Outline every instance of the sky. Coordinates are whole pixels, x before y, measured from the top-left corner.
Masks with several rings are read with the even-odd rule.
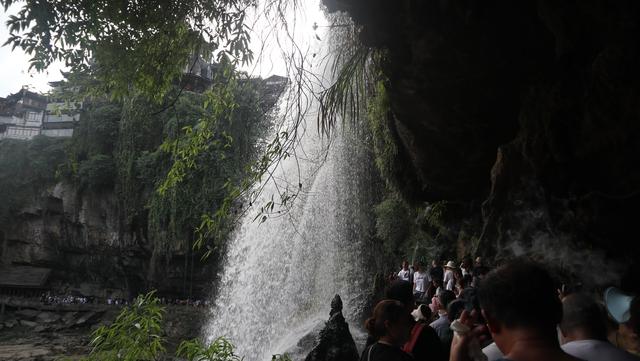
[[[0,97],[5,97],[10,94],[16,92],[24,86],[28,86],[32,89],[39,92],[45,92],[49,90],[48,82],[62,79],[60,72],[65,66],[61,63],[53,63],[45,73],[39,73],[34,70],[28,71],[30,55],[25,54],[19,47],[11,51],[11,46],[0,47]],[[250,45],[256,55],[258,61],[244,68],[250,75],[266,77],[273,74],[282,75],[287,75],[286,63],[282,58],[279,48],[291,46],[281,31],[279,36],[274,36],[275,32],[270,32],[270,22],[260,7],[251,22],[253,30],[252,40]],[[320,46],[320,41],[315,35],[321,34],[327,22],[320,8],[319,0],[305,1],[303,7],[296,12],[295,28],[291,30],[297,43],[301,45],[303,51],[310,54],[315,52]],[[14,14],[20,9],[21,3],[10,7],[6,13],[0,7],[0,44],[4,43],[8,37],[9,32],[5,24],[10,14]],[[319,30],[314,30],[313,26],[314,22],[320,26]],[[292,12],[287,16],[291,16]]]
[[[46,73],[39,73],[34,70],[28,71],[30,57],[18,48],[11,52],[11,45],[0,47],[0,97],[5,97],[10,94],[19,91],[25,84],[36,91],[45,92],[50,89],[48,82],[62,79],[60,71],[64,66],[60,63],[54,64],[48,69]],[[5,24],[10,14],[15,14],[21,7],[13,4],[5,14],[4,8],[0,8],[0,44],[4,43],[8,37],[9,32]]]

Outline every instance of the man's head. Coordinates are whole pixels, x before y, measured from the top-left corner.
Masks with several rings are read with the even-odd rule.
[[[432,266],[435,267],[439,266],[439,261],[437,260],[433,260],[432,262]]]
[[[407,262],[406,260],[402,262],[402,269],[404,270],[408,269],[409,264],[408,261]]]
[[[447,305],[448,307],[449,303],[456,299],[455,295],[452,291],[448,290],[444,290],[438,295],[438,299],[440,304],[440,309],[443,310],[447,310]]]
[[[455,299],[448,304],[447,309],[447,315],[449,322],[452,322],[460,317],[460,316],[465,309],[465,301],[460,299]]]
[[[478,289],[478,298],[490,332],[500,348],[500,340],[514,330],[520,330],[544,337],[555,337],[557,324],[562,320],[562,305],[557,295],[553,280],[547,271],[536,263],[522,259],[517,259],[502,266],[489,273],[481,283]]]
[[[407,313],[411,313],[413,311],[415,304],[415,299],[413,293],[413,287],[410,282],[401,280],[397,280],[392,283],[387,289],[385,293],[385,298],[398,301],[402,303],[406,307]]]
[[[477,257],[475,260],[475,266],[477,267],[482,266],[482,259],[481,257]]]
[[[565,342],[589,339],[606,340],[607,332],[603,311],[593,298],[583,293],[574,293],[564,298],[562,302],[563,310],[562,322],[560,324],[560,328]]]

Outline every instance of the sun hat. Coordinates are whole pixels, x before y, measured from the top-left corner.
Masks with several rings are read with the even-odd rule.
[[[414,318],[415,321],[423,320],[427,321],[430,318],[431,314],[430,310],[428,306],[424,304],[420,304],[417,308],[413,310],[411,314]]]
[[[624,323],[630,320],[630,310],[633,297],[624,293],[620,290],[614,287],[610,287],[605,290],[604,297],[605,304],[608,312],[617,323]]]
[[[454,261],[448,261],[445,266],[445,268],[456,268],[456,265]]]

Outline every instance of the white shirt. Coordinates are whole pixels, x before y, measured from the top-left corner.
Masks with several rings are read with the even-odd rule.
[[[592,339],[567,342],[561,346],[565,352],[575,357],[588,361],[640,361],[640,358],[614,346],[610,342]]]
[[[428,277],[426,272],[422,271],[419,271],[414,273],[414,283],[415,287],[414,288],[415,292],[425,292],[426,290],[426,281]]]
[[[504,357],[504,355],[494,342],[493,342],[482,349],[482,351],[485,355],[487,357],[487,361],[495,361],[499,359]]]
[[[444,276],[443,283],[445,287],[446,291],[447,290],[453,291],[454,287],[454,281],[455,283],[453,271],[449,269],[445,271]]]
[[[403,269],[399,271],[397,277],[398,275],[398,278],[405,281],[409,281],[410,279],[410,272],[408,269],[406,270]]]

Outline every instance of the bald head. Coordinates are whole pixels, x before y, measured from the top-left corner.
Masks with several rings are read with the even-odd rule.
[[[591,339],[606,340],[607,335],[604,314],[599,304],[589,295],[581,293],[576,293],[568,296],[563,299],[563,315],[560,327],[562,332],[565,337],[572,340]]]

